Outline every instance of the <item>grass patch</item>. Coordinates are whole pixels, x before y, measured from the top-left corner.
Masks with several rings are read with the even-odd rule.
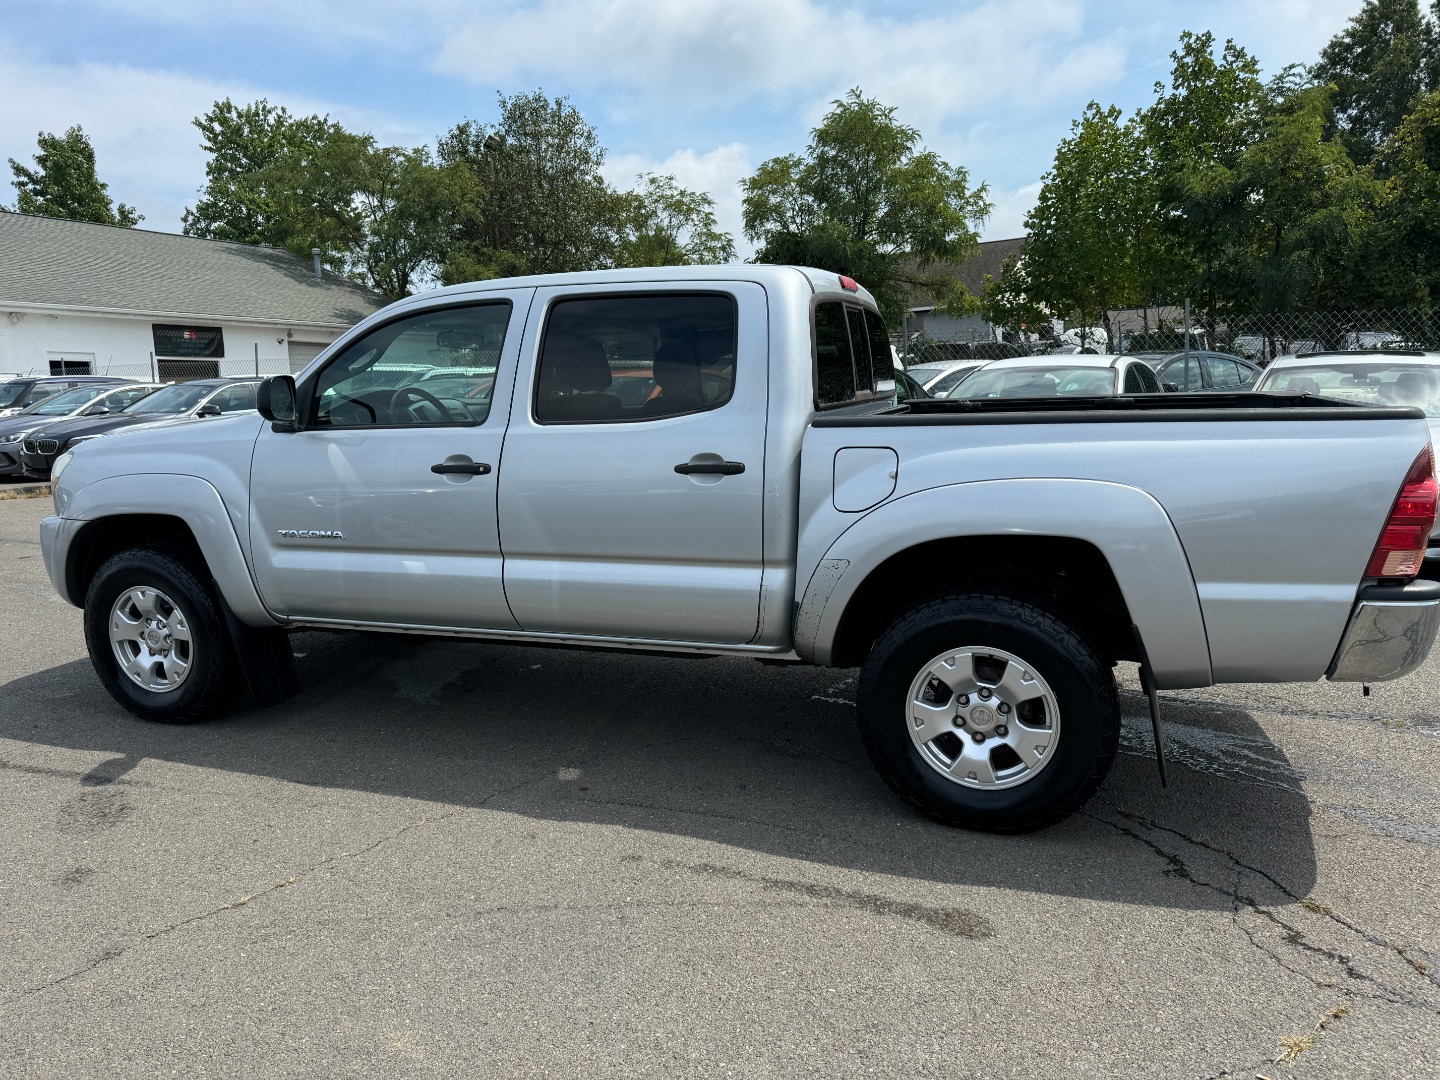
[[[0,501],[12,501],[16,500],[46,498],[50,497],[51,493],[49,486],[38,488],[25,487],[11,488],[0,488]]]
[[[1306,897],[1299,901],[1300,905],[1306,909],[1316,914],[1328,916],[1332,914],[1332,908],[1329,906],[1311,897]]]
[[[1303,1053],[1312,1047],[1325,1032],[1330,1024],[1349,1013],[1351,1007],[1347,1004],[1341,1004],[1331,1009],[1320,1018],[1310,1033],[1303,1037],[1286,1036],[1279,1039],[1280,1053],[1275,1060],[1275,1064],[1291,1064]]]

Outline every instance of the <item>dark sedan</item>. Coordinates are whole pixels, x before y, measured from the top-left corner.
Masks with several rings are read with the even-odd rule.
[[[207,417],[254,410],[259,379],[207,379],[171,385],[156,391],[118,413],[96,417],[82,416],[60,422],[33,433],[23,441],[19,457],[26,475],[48,479],[55,459],[77,441],[102,435],[131,426],[170,420]]]
[[[1193,350],[1189,352],[1180,352],[1153,359],[1146,357],[1166,389],[1182,392],[1237,392],[1250,388],[1261,373],[1261,367],[1247,360],[1229,354]]]
[[[32,434],[72,417],[93,417],[117,413],[160,387],[158,383],[121,383],[87,382],[70,390],[42,399],[14,415],[0,419],[0,478],[22,472],[22,466],[19,458],[23,441]]]

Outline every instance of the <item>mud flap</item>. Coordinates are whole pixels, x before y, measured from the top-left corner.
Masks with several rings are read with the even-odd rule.
[[[1142,688],[1148,700],[1158,769],[1162,788],[1168,787],[1168,781],[1163,732],[1157,689],[1141,634],[1137,626],[1132,624],[1132,632],[1140,660],[1140,668],[1139,672]]]
[[[232,644],[249,687],[252,699],[258,707],[270,707],[284,702],[297,694],[300,687],[288,633],[278,628],[254,628],[240,621],[221,594],[218,599],[228,628]]]

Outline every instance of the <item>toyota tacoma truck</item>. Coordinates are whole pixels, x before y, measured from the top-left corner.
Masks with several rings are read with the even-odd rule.
[[[87,646],[98,677],[122,706],[149,721],[196,722],[230,707],[248,690],[259,705],[277,704],[299,690],[286,633],[303,628],[416,633],[524,644],[720,655],[858,668],[860,736],[882,777],[898,795],[941,822],[1001,832],[1041,828],[1079,807],[1105,778],[1121,726],[1113,667],[1136,661],[1154,709],[1155,691],[1233,682],[1392,679],[1424,660],[1440,618],[1440,585],[1415,579],[1436,513],[1436,485],[1427,425],[1419,411],[1251,393],[900,402],[887,331],[870,294],[849,278],[803,267],[739,266],[625,270],[477,282],[410,296],[363,321],[298,374],[262,383],[256,412],[108,435],[62,454],[53,467],[55,514],[42,523],[43,556],[56,589],[83,612]]]

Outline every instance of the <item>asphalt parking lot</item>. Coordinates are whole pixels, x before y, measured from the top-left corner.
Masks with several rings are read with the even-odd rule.
[[[0,905],[0,1071],[7,1076],[481,1076],[1408,1077],[1440,1074],[1440,656],[1407,681],[1380,687],[1230,687],[1165,694],[1172,786],[1159,789],[1134,672],[1125,671],[1125,753],[1087,811],[1042,834],[1007,839],[949,830],[911,814],[876,779],[853,731],[853,672],[491,646],[394,636],[297,634],[303,694],[288,704],[190,728],[142,724],[111,703],[85,661],[79,615],[49,589],[35,535],[49,500],[0,501],[0,605],[8,633],[0,658]]]

